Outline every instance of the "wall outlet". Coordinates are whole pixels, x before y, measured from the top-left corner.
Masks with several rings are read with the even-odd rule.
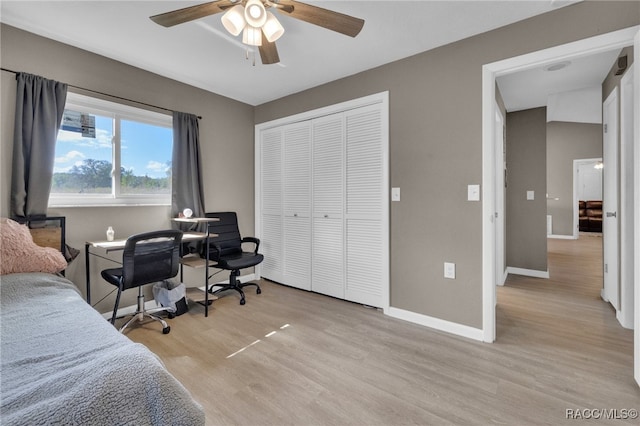
[[[526,199],[529,200],[534,200],[535,198],[535,192],[531,190],[527,190],[526,193]]]
[[[455,263],[445,262],[444,265],[444,277],[447,278],[451,279],[455,279]]]

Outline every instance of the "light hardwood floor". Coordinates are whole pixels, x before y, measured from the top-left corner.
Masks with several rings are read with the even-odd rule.
[[[568,409],[625,409],[640,409],[640,391],[633,379],[633,332],[618,326],[613,310],[599,298],[602,276],[599,237],[583,237],[579,241],[549,240],[550,280],[511,276],[504,287],[498,289],[497,340],[494,344],[481,343],[387,317],[377,310],[264,281],[261,296],[248,289],[246,306],[240,306],[235,294],[216,300],[208,318],[203,317],[203,308],[192,304],[188,313],[170,321],[172,333],[163,336],[156,323],[132,329],[127,336],[148,346],[205,408],[208,425],[443,425],[447,424],[478,425],[581,424],[565,417]],[[637,424],[637,420],[618,419],[607,424]]]

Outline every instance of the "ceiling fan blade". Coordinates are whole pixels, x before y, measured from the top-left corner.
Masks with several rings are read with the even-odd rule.
[[[279,56],[275,42],[268,42],[263,32],[262,39],[262,44],[259,48],[262,63],[265,65],[270,64],[275,64],[280,61]]]
[[[214,14],[222,12],[231,6],[233,6],[235,2],[228,0],[219,0],[184,8],[152,16],[149,18],[154,22],[165,27],[169,27],[201,18]]]
[[[280,0],[274,3],[288,7],[278,9],[294,18],[298,19],[353,37],[358,35],[364,24],[364,20],[316,6],[311,5],[292,0]],[[293,10],[289,12],[290,8],[287,6],[293,6]]]

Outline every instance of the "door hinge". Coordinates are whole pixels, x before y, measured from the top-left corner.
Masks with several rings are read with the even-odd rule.
[[[604,133],[607,133],[608,131],[608,124],[604,124]]]

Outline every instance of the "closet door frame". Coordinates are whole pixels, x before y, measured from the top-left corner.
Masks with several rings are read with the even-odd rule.
[[[382,240],[382,257],[380,261],[382,265],[381,272],[383,276],[382,304],[383,313],[388,314],[390,303],[390,249],[389,234],[390,230],[389,213],[389,196],[390,192],[389,183],[389,93],[387,91],[305,112],[255,125],[255,233],[259,239],[262,235],[262,208],[261,203],[262,197],[261,178],[262,174],[261,153],[261,133],[271,128],[278,127],[302,121],[312,120],[316,118],[343,112],[367,106],[379,104],[382,112],[381,119],[383,160],[382,169],[382,193],[385,194],[381,234]],[[254,271],[258,280],[261,275],[261,269],[259,264]]]

